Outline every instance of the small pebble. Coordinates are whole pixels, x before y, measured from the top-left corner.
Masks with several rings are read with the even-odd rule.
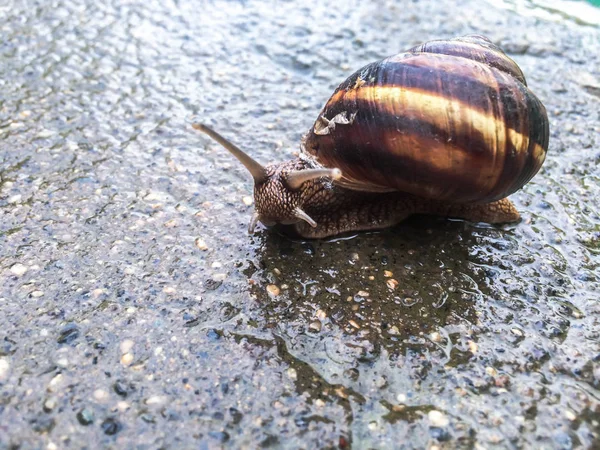
[[[387,279],[386,285],[387,283],[388,288],[392,289],[396,289],[399,283],[398,281],[392,278],[388,280]]]
[[[7,200],[9,204],[15,204],[21,202],[22,198],[22,196],[21,194],[17,194],[8,198]]]
[[[2,381],[8,378],[9,371],[10,369],[10,364],[8,358],[0,358],[0,381]]]
[[[253,203],[253,198],[250,196],[244,196],[242,199],[243,203],[247,206],[251,206]]]
[[[363,290],[359,290],[361,291],[358,291],[357,295],[363,297],[367,297],[369,296],[369,292]]]
[[[511,331],[514,335],[521,337],[523,336],[523,332],[520,329],[516,328],[512,328]]]
[[[222,267],[222,263],[221,263],[217,261],[216,261],[211,264],[212,269],[213,268],[217,268],[217,269]]]
[[[211,277],[214,282],[221,283],[227,278],[227,274],[225,273],[215,273],[217,274],[213,274],[212,277]]]
[[[76,417],[80,424],[86,426],[94,422],[94,415],[92,411],[89,409],[85,408],[83,409],[77,413]]]
[[[120,343],[120,348],[122,355],[131,351],[134,345],[134,341],[129,339],[126,339]]]
[[[385,270],[384,272],[384,276],[388,278],[392,277],[393,276],[393,272],[388,270]]]
[[[311,322],[309,326],[309,330],[317,333],[321,331],[322,325],[320,321],[316,320],[316,321]]]
[[[428,416],[431,426],[435,427],[440,428],[446,427],[449,423],[449,420],[446,415],[441,412],[436,410],[431,410],[433,411],[429,411]]]
[[[396,398],[399,403],[405,403],[407,399],[407,396],[405,394],[401,393],[399,394],[397,394]]]
[[[316,316],[319,320],[323,320],[327,318],[327,316],[326,312],[320,309],[316,312]]]
[[[55,398],[51,397],[44,402],[43,408],[45,412],[51,412],[57,405],[57,401]]]
[[[201,238],[196,238],[195,240],[195,244],[198,249],[204,251],[208,250],[208,247],[205,241]]]
[[[489,366],[485,369],[487,374],[491,376],[496,376],[498,373],[496,369],[490,366]]]
[[[48,385],[48,391],[52,392],[56,392],[56,390],[60,385],[61,384],[63,379],[63,375],[61,374],[57,374],[56,376],[51,379]]]
[[[432,342],[434,342],[438,343],[442,341],[442,337],[440,333],[438,332],[434,332],[430,334],[430,338]]]
[[[56,365],[59,367],[66,368],[68,365],[68,359],[64,357],[56,360]]]
[[[129,365],[133,362],[134,358],[134,355],[130,352],[123,354],[121,358],[121,363],[124,365]]]
[[[478,345],[473,341],[468,341],[468,343],[469,351],[474,354],[477,353],[478,349]]]
[[[148,405],[152,405],[161,404],[165,402],[165,397],[159,396],[153,396],[151,397],[150,397],[144,402]]]
[[[124,401],[119,401],[117,404],[117,409],[122,412],[123,412],[129,409],[130,408],[130,404]]]
[[[270,296],[275,297],[279,295],[280,293],[280,289],[277,285],[271,284],[272,285],[268,285],[266,289],[268,293]]]
[[[94,391],[93,396],[97,401],[105,401],[107,398],[108,400],[109,395],[107,391],[100,389],[98,389]]]
[[[114,419],[112,418],[107,418],[101,425],[101,427],[105,434],[110,435],[114,435],[118,433],[121,429],[122,427],[120,423]]]
[[[325,402],[321,399],[317,399],[316,401],[315,399],[315,405],[320,408],[321,408],[325,406]]]
[[[38,298],[44,295],[44,292],[39,290],[36,290],[32,292],[31,295],[33,298]]]
[[[374,431],[378,429],[378,426],[377,422],[373,421],[368,424],[368,426],[369,430]]]
[[[287,374],[290,379],[294,381],[297,380],[297,372],[294,368],[290,368],[287,370]]]
[[[355,328],[358,329],[360,328],[360,326],[357,322],[353,320],[349,320],[349,324]]]
[[[172,294],[176,293],[176,289],[175,288],[170,286],[167,286],[163,288],[163,292],[167,294]]]
[[[564,414],[566,418],[570,421],[575,421],[577,418],[576,414],[569,410],[565,410]]]
[[[15,264],[10,267],[10,271],[15,275],[20,276],[24,275],[27,271],[28,269],[25,265],[18,263]]]
[[[389,334],[393,335],[397,335],[401,332],[400,331],[398,327],[394,325],[395,326],[390,327],[390,329],[388,331]]]

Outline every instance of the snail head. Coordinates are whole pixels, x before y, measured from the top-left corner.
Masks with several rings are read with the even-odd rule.
[[[206,134],[224,147],[240,161],[250,173],[254,180],[254,188],[255,210],[249,226],[249,233],[253,232],[258,221],[267,226],[278,224],[289,225],[305,220],[313,228],[318,225],[304,210],[304,200],[308,197],[307,192],[311,186],[311,181],[323,178],[339,179],[341,175],[340,169],[311,168],[298,170],[294,161],[286,163],[263,166],[232,143],[206,125],[194,123],[192,127]]]

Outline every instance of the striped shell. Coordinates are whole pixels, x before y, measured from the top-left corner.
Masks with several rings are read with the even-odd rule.
[[[358,190],[377,191],[399,190],[423,197],[447,200],[453,202],[488,202],[503,198],[521,188],[538,172],[545,158],[549,134],[547,114],[543,105],[527,87],[525,78],[517,64],[486,38],[481,36],[467,36],[451,40],[428,42],[403,53],[363,67],[339,86],[324,107],[319,117],[304,139],[304,150],[325,167],[339,167],[344,175],[343,184]]]

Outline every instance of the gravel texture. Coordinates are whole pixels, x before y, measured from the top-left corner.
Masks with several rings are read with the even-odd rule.
[[[0,448],[316,448],[597,448],[600,444],[600,29],[564,17],[559,21],[523,15],[482,2],[396,1],[305,2],[154,0],[21,0],[0,8],[0,385]],[[505,48],[523,68],[531,87],[547,106],[552,127],[548,161],[530,184],[512,197],[524,217],[519,225],[496,227],[430,218],[414,218],[392,230],[324,241],[294,241],[261,228],[251,237],[245,232],[252,213],[251,180],[231,156],[189,126],[192,116],[200,117],[264,162],[288,160],[336,85],[361,66],[429,39],[483,33]]]

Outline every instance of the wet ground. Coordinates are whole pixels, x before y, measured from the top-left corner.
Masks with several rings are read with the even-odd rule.
[[[568,18],[552,21],[469,0],[450,6],[440,2],[350,2],[339,8],[328,2],[288,2],[160,1],[20,0],[0,9],[0,448],[315,448],[591,448],[600,444],[600,29]],[[552,124],[548,160],[539,175],[513,198],[524,218],[519,225],[500,227],[417,217],[394,229],[325,241],[295,241],[263,229],[248,237],[250,179],[228,153],[189,127],[190,117],[199,116],[264,162],[288,160],[334,87],[358,67],[426,40],[470,33],[486,34],[521,64],[531,87],[546,104]]]

